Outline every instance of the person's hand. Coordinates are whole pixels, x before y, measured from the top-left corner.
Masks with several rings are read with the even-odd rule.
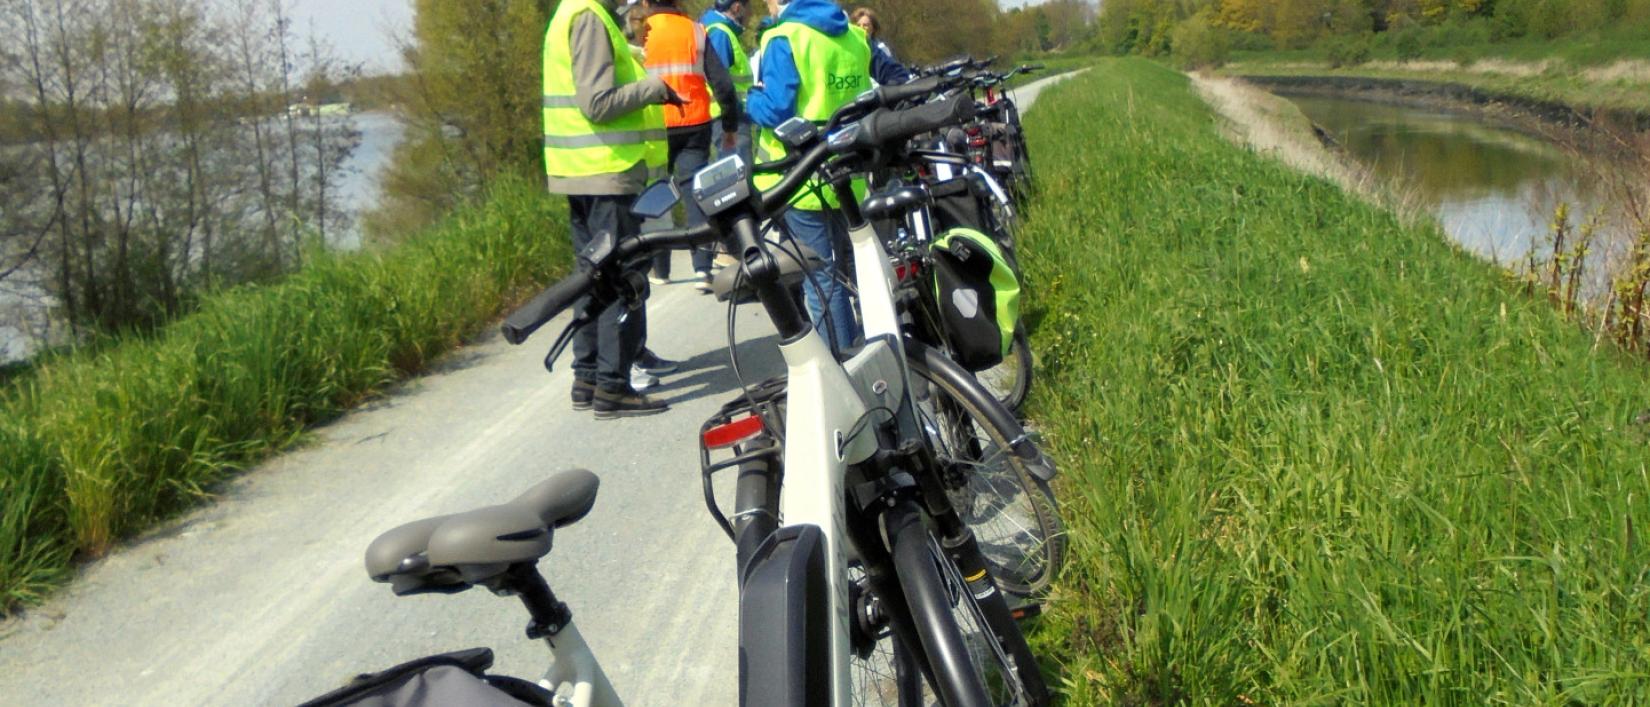
[[[678,107],[683,107],[687,105],[687,100],[678,94],[667,85],[665,89],[666,94],[661,103],[667,105]]]
[[[721,152],[726,153],[732,152],[736,149],[738,142],[738,135],[734,132],[724,130],[720,146]]]

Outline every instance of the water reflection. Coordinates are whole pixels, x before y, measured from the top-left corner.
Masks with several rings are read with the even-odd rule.
[[[1314,96],[1288,96],[1305,115],[1340,142],[1350,155],[1436,213],[1445,230],[1466,249],[1502,263],[1524,262],[1532,251],[1549,242],[1555,207],[1566,202],[1575,221],[1598,215],[1608,227],[1615,223],[1609,212],[1609,188],[1589,165],[1551,142],[1514,130],[1486,124],[1473,117],[1351,99]],[[1600,243],[1595,260],[1612,250],[1608,244]]]
[[[373,112],[354,115],[351,119],[360,133],[360,143],[341,166],[344,174],[339,183],[340,204],[350,218],[350,227],[328,235],[329,245],[344,251],[360,248],[359,214],[377,204],[380,193],[380,177],[405,132],[402,124],[394,114]],[[52,338],[51,299],[25,272],[0,282],[0,364],[31,356],[37,337]]]

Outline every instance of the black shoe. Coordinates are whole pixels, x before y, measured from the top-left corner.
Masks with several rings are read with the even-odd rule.
[[[634,417],[651,415],[668,411],[669,405],[652,399],[637,392],[626,384],[618,389],[605,386],[598,387],[595,392],[593,404],[596,419],[612,419],[624,417]]]
[[[675,372],[680,368],[681,362],[662,358],[657,355],[649,349],[645,349],[634,363],[647,373],[657,376]]]
[[[588,410],[592,408],[596,389],[595,383],[587,380],[575,378],[571,393],[572,408],[577,411]]]

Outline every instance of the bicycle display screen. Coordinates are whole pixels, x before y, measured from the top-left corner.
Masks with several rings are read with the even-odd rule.
[[[694,199],[707,216],[719,214],[749,197],[751,193],[748,164],[738,155],[731,155],[709,165],[694,175],[692,187]]]

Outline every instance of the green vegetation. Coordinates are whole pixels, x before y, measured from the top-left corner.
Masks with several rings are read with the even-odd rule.
[[[1586,66],[1639,55],[1650,45],[1650,0],[1113,0],[1103,5],[1099,41],[1105,51],[1153,56],[1172,55],[1186,65],[1201,66],[1223,63],[1231,53],[1252,57],[1257,51],[1270,60],[1279,52],[1293,52],[1334,68],[1356,65],[1373,58],[1408,61],[1425,58],[1468,64],[1476,60],[1555,61]]]
[[[548,281],[570,262],[564,220],[558,205],[533,183],[511,180],[496,185],[481,205],[461,208],[435,228],[390,252],[318,257],[278,286],[239,289],[206,297],[197,312],[164,328],[153,337],[42,361],[0,395],[0,585],[0,609],[34,600],[68,575],[72,558],[102,555],[118,541],[208,496],[214,483],[297,440],[307,426],[333,418],[386,384],[420,369],[491,322],[530,287]]]
[[[1637,535],[1650,526],[1649,371],[1606,343],[1602,348],[1543,300],[1451,245],[1435,228],[1406,226],[1397,216],[1222,140],[1215,119],[1177,73],[1142,60],[1114,61],[1045,95],[1028,118],[1032,152],[1042,156],[1040,196],[1027,212],[1024,257],[1036,296],[1033,341],[1049,384],[1037,386],[1032,410],[1059,456],[1073,560],[1056,588],[1036,640],[1057,659],[1071,704],[1198,704],[1631,703],[1650,698],[1650,550]]]

